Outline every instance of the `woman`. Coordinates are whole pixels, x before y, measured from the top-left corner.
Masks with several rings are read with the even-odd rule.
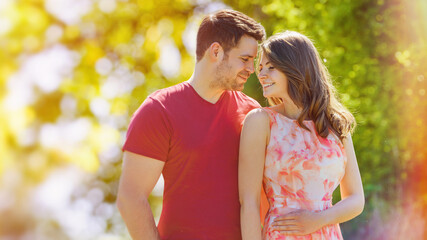
[[[239,164],[239,190],[241,205],[241,223],[243,239],[342,239],[339,223],[350,220],[362,212],[364,205],[364,197],[362,184],[350,133],[355,123],[354,117],[336,99],[328,72],[312,42],[305,36],[296,32],[287,31],[271,37],[262,44],[262,55],[259,66],[258,77],[263,87],[263,93],[273,105],[269,108],[255,109],[246,116],[241,136]],[[262,230],[259,218],[260,200],[260,190],[263,185],[270,206]],[[332,206],[332,193],[339,184],[341,191],[341,201]]]

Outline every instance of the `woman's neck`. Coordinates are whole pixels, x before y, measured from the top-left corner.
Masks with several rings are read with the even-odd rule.
[[[302,111],[302,109],[297,106],[290,100],[288,101],[284,101],[282,104],[284,105],[281,107],[284,115],[289,118],[297,120],[300,115]]]

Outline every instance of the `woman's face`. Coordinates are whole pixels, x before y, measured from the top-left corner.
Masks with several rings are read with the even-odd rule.
[[[265,98],[274,97],[280,98],[286,101],[289,99],[288,88],[288,82],[287,78],[285,74],[274,67],[269,61],[265,54],[263,52],[261,59],[259,67],[258,78],[263,88],[263,94]]]

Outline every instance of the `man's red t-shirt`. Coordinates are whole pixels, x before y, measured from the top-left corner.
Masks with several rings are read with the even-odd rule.
[[[165,181],[162,212],[158,226],[161,239],[223,239],[229,239],[236,240],[241,239],[240,222],[240,207],[238,193],[238,156],[241,127],[245,116],[249,111],[260,106],[255,100],[238,91],[225,91],[217,102],[213,104],[201,98],[187,81],[174,86],[157,91],[150,95],[133,115],[128,131],[123,150],[166,162],[162,173]]]

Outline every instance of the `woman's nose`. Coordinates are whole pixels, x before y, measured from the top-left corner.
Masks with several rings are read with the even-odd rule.
[[[258,79],[261,80],[262,80],[266,79],[266,75],[262,70],[260,71],[259,71],[258,75]]]

